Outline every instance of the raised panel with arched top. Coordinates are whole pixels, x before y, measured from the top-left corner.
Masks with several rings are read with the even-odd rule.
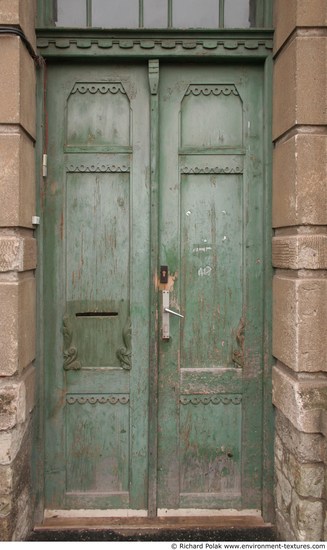
[[[183,99],[181,107],[181,143],[182,147],[210,148],[227,147],[241,147],[243,140],[243,123],[242,102],[236,87],[232,84],[191,84],[188,88]]]
[[[67,114],[66,145],[76,147],[91,147],[96,148],[100,146],[110,147],[115,146],[129,146],[130,140],[130,110],[129,101],[124,88],[121,82],[78,82],[74,86],[68,99],[67,104]]]

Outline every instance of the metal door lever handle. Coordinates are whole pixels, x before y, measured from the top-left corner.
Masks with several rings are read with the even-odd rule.
[[[170,293],[166,290],[162,290],[162,336],[163,340],[169,340],[170,336],[170,314],[176,316],[180,318],[184,318],[184,316],[179,313],[174,311],[169,308],[170,303],[169,302]]]
[[[166,307],[165,309],[164,307],[164,311],[173,315],[177,316],[181,318],[184,318],[184,316],[179,313],[176,312]]]

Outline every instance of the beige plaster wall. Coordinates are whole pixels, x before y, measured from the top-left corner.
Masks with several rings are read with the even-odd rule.
[[[0,540],[23,540],[31,526],[33,509],[30,471],[31,465],[32,424],[35,387],[35,293],[36,244],[31,217],[35,214],[35,164],[34,153],[35,131],[35,64],[19,36],[1,34],[0,39],[1,54],[0,59],[0,247],[0,460]],[[34,0],[0,0],[0,25],[16,26],[23,30],[31,43],[35,45],[35,21],[36,5]]]
[[[273,224],[275,231],[273,242],[273,264],[276,269],[273,288],[273,353],[276,359],[273,375],[273,401],[277,410],[276,444],[275,448],[277,529],[281,539],[301,541],[327,540],[326,504],[327,456],[326,449],[327,427],[327,347],[326,336],[327,314],[327,3],[323,0],[275,0],[275,29],[273,111],[274,160],[273,165]],[[295,443],[301,445],[301,453]]]

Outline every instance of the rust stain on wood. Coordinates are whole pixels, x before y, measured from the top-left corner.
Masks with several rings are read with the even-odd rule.
[[[178,277],[178,272],[173,273],[175,274],[169,274],[168,279],[168,283],[162,284],[164,283],[160,283],[160,279],[157,273],[155,274],[154,279],[154,283],[155,289],[156,289],[160,291],[166,290],[170,292],[174,289],[174,284]]]

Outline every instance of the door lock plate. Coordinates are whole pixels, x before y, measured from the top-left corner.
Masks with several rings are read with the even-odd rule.
[[[164,265],[161,265],[160,268],[160,283],[163,284],[167,284],[168,282],[168,266]]]

